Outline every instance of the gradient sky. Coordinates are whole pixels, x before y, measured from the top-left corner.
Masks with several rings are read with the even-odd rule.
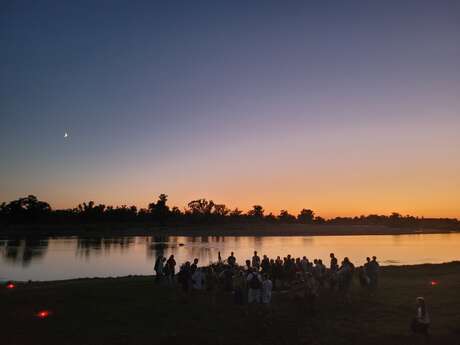
[[[262,204],[268,211],[312,209],[324,217],[397,212],[405,214],[460,217],[460,1],[234,1],[2,1],[0,8],[0,201],[8,201],[31,193],[59,208],[70,207],[87,200],[116,205],[133,204],[143,207],[161,193],[169,194],[171,204],[184,207],[188,201],[202,197],[246,210],[255,204]]]

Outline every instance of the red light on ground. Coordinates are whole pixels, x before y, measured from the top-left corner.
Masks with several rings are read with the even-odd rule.
[[[14,289],[16,287],[15,284],[11,283],[8,283],[6,286],[7,289]]]
[[[41,319],[44,319],[50,316],[51,314],[51,312],[46,310],[42,310],[44,311],[40,311],[37,313],[37,317]]]
[[[439,284],[439,282],[434,280],[430,282],[431,286],[435,286]]]

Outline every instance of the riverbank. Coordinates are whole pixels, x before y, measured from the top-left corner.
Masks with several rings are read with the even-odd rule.
[[[403,228],[372,225],[367,226],[353,225],[286,224],[254,223],[207,225],[156,226],[146,223],[98,223],[94,224],[46,225],[13,225],[0,227],[0,236],[27,236],[31,235],[46,236],[160,236],[329,236],[352,235],[389,235],[412,234],[432,234],[460,232],[460,229],[430,228]]]
[[[50,282],[18,284],[14,289],[0,288],[0,323],[3,327],[2,344],[8,345],[99,344],[260,344],[424,344],[423,339],[409,334],[408,325],[414,313],[414,301],[416,296],[424,296],[427,301],[432,321],[432,344],[457,344],[460,332],[460,262],[446,264],[390,267],[382,267],[378,295],[373,297],[360,287],[355,278],[352,289],[352,304],[343,305],[337,296],[327,291],[321,293],[318,312],[314,317],[308,316],[285,293],[274,293],[271,309],[267,310],[261,305],[251,309],[234,306],[231,295],[222,293],[216,296],[215,304],[209,294],[199,293],[186,297],[179,290],[156,285],[151,276],[96,279],[82,279]],[[41,310],[49,310],[51,315],[42,320],[35,315]],[[439,284],[432,285],[433,280]]]

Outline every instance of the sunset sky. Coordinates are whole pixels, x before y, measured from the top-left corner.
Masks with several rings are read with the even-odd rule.
[[[170,204],[184,207],[190,199],[205,198],[246,210],[256,203],[277,214],[281,208],[294,213],[309,207],[324,217],[396,212],[431,217],[460,217],[460,1],[454,1],[235,1],[223,1],[5,1],[0,6],[0,203],[33,193],[56,208],[67,208],[89,200],[107,204],[145,206],[161,193],[169,194]]]

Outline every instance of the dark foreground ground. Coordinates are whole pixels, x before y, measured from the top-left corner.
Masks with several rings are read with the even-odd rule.
[[[185,297],[178,290],[155,285],[151,277],[131,277],[111,279],[87,279],[40,283],[20,284],[14,289],[7,289],[3,285],[0,290],[0,320],[1,332],[0,345],[27,344],[136,344],[250,344],[425,344],[425,338],[409,335],[408,326],[414,312],[415,296],[425,296],[432,320],[430,344],[460,344],[460,262],[447,264],[382,268],[378,296],[371,297],[354,282],[351,305],[343,305],[337,296],[326,291],[321,294],[318,313],[313,317],[308,315],[284,293],[275,294],[271,309],[255,306],[251,309],[235,306],[230,295],[218,295],[214,304],[212,296],[205,293]],[[51,316],[45,319],[36,318],[36,312],[43,309],[51,310]],[[430,285],[433,280],[439,281],[437,285]]]

